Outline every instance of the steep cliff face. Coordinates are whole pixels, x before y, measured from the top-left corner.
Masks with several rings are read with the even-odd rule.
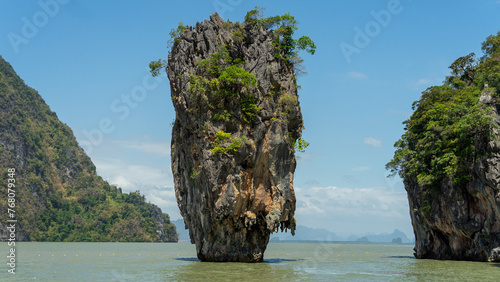
[[[0,58],[0,186],[6,192],[0,199],[0,240],[7,240],[10,235],[4,220],[8,219],[8,207],[15,211],[17,241],[147,241],[151,242],[178,241],[175,227],[170,221],[168,215],[162,213],[157,206],[147,203],[144,197],[136,192],[126,194],[116,187],[110,185],[97,175],[95,166],[78,144],[70,128],[61,122],[35,90],[27,86],[7,62]],[[11,197],[7,197],[7,183],[13,184]],[[12,177],[8,176],[8,169],[15,169],[15,173]]]
[[[251,262],[262,261],[271,232],[290,229],[293,234],[295,227],[295,196],[293,188],[293,175],[296,165],[293,144],[299,142],[303,125],[298,98],[293,64],[288,63],[274,44],[276,34],[257,25],[247,23],[237,24],[223,21],[216,13],[210,19],[187,28],[176,40],[168,59],[167,73],[170,80],[172,100],[176,111],[176,119],[172,134],[172,163],[177,201],[186,226],[189,230],[192,243],[196,244],[198,256],[203,261],[236,261]]]
[[[470,180],[461,186],[448,179],[443,181],[433,194],[432,200],[426,202],[422,186],[412,179],[405,179],[405,184],[409,200],[411,217],[416,239],[415,254],[416,258],[448,259],[482,261],[500,261],[500,144],[498,140],[483,144],[478,140],[474,146],[479,147],[486,146],[491,153],[477,161],[472,170]],[[482,92],[479,102],[486,104],[494,110],[492,114],[494,122],[500,125],[500,105],[497,100],[495,90],[490,88]],[[500,133],[495,127],[492,132],[498,137]],[[426,210],[425,205],[431,205]]]

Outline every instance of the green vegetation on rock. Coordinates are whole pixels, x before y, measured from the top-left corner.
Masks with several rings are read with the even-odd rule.
[[[110,185],[96,174],[96,167],[78,144],[70,128],[61,122],[35,90],[25,85],[22,79],[18,77],[10,65],[0,57],[0,155],[0,187],[6,187],[7,171],[10,167],[16,169],[15,182],[16,218],[18,222],[18,239],[32,241],[105,241],[140,242],[177,241],[177,233],[167,214],[163,214],[159,208],[147,202],[144,196],[137,191],[129,194],[123,193],[121,189]],[[7,197],[0,197],[0,218],[7,219]],[[165,233],[160,237],[157,231],[162,229]]]
[[[429,209],[432,196],[437,190],[438,185],[446,180],[451,180],[457,185],[464,185],[471,177],[471,173],[475,164],[483,157],[491,153],[491,149],[488,143],[494,139],[493,131],[497,126],[492,117],[492,110],[487,105],[478,102],[482,92],[489,86],[488,90],[494,97],[498,97],[497,89],[500,85],[500,34],[488,37],[481,47],[485,55],[478,60],[473,53],[458,59],[450,66],[451,74],[446,80],[444,85],[431,87],[422,93],[421,99],[413,103],[414,114],[404,123],[405,131],[400,140],[395,143],[396,151],[394,157],[386,166],[394,176],[397,172],[403,178],[414,182],[423,187],[423,209]]]
[[[259,26],[266,30],[272,30],[276,36],[276,40],[273,45],[278,49],[276,56],[283,56],[286,62],[294,64],[302,63],[302,59],[298,55],[298,51],[304,50],[311,54],[314,54],[316,50],[316,46],[312,39],[307,36],[303,36],[298,39],[294,39],[293,36],[294,32],[298,29],[297,22],[294,17],[287,13],[283,15],[279,15],[270,17],[264,17],[263,14],[264,9],[256,6],[255,9],[248,12],[245,17],[245,23]]]
[[[199,51],[187,49],[189,45],[183,39],[193,37],[193,28],[180,23],[177,28],[170,31],[170,45],[173,50],[179,49],[184,51],[196,65],[196,71],[192,72],[187,75],[176,71],[178,77],[188,76],[189,112],[197,116],[199,122],[206,125],[205,121],[210,119],[211,129],[202,131],[207,135],[213,135],[217,130],[222,129],[234,133],[237,129],[235,125],[243,122],[250,127],[261,113],[263,102],[256,93],[263,90],[267,93],[265,103],[277,104],[270,113],[272,121],[297,123],[303,129],[301,116],[297,119],[298,96],[295,90],[275,82],[265,86],[259,85],[256,77],[257,73],[245,60],[247,49],[253,42],[252,34],[262,29],[271,43],[271,48],[259,55],[264,59],[269,68],[279,68],[291,73],[295,88],[299,87],[296,82],[296,75],[302,72],[301,59],[298,53],[302,50],[314,55],[317,47],[310,37],[304,36],[297,39],[293,37],[298,28],[296,19],[289,14],[267,17],[263,17],[263,9],[257,7],[247,13],[243,23],[222,22],[218,37],[229,37],[229,40],[222,43],[209,53],[199,57]],[[303,140],[297,132],[291,130],[285,140],[290,140],[293,149],[297,152],[303,152],[309,144]],[[160,75],[167,65],[167,61],[163,59],[150,62],[150,70],[153,76]],[[182,95],[175,93],[180,84],[173,83],[172,101],[176,103],[182,100]],[[226,147],[215,145],[211,150],[213,154],[224,154],[229,152]],[[233,156],[241,144],[236,142],[231,148]],[[219,126],[215,131],[213,125]],[[276,70],[267,69],[272,73]],[[254,65],[258,62],[250,62]]]
[[[226,121],[233,121],[233,119],[241,117],[244,122],[251,123],[260,109],[256,104],[256,99],[250,90],[252,86],[257,86],[255,75],[246,71],[234,64],[235,60],[231,58],[227,50],[223,48],[218,52],[213,54],[208,58],[199,62],[199,66],[202,72],[202,75],[191,75],[191,85],[189,89],[198,101],[198,109],[202,110],[208,108],[213,114],[213,118]],[[242,113],[238,116],[234,110],[238,110]],[[233,104],[238,101],[239,106]]]
[[[237,153],[242,144],[242,139],[238,138],[233,138],[231,137],[231,133],[228,133],[223,131],[219,131],[216,133],[216,137],[213,143],[213,148],[209,150],[215,155],[220,154],[224,154],[228,153],[233,155]]]
[[[182,22],[179,22],[178,25],[177,29],[173,29],[169,32],[170,38],[167,45],[167,48],[169,48],[178,42],[179,35],[180,36],[187,28]]]
[[[305,150],[309,145],[309,143],[303,139],[302,138],[298,138],[300,139],[294,140],[292,138],[291,142],[295,151],[298,152],[305,152]]]

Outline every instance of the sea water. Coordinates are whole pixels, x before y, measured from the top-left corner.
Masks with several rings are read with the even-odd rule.
[[[0,280],[11,281],[26,281],[30,280],[49,281],[451,281],[498,281],[500,277],[500,264],[491,263],[453,261],[417,260],[412,255],[412,245],[375,244],[315,243],[269,243],[263,263],[211,263],[201,262],[197,259],[194,245],[187,243],[59,243],[17,242],[16,247],[16,261],[15,274],[8,273],[7,257],[10,250],[6,242],[0,242],[0,253],[5,263],[0,266]]]

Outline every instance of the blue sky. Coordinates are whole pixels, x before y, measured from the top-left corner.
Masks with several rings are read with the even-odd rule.
[[[169,83],[165,75],[157,79],[151,78],[147,70],[149,61],[167,57],[168,32],[181,21],[189,25],[208,19],[211,13],[218,12],[231,21],[242,21],[246,12],[256,5],[266,7],[267,16],[290,12],[300,22],[297,36],[309,35],[318,47],[316,55],[303,54],[307,73],[299,78],[301,104],[306,126],[303,137],[311,144],[305,153],[301,154],[295,176],[295,187],[298,201],[296,215],[299,224],[317,228],[324,228],[341,235],[389,232],[396,228],[413,237],[406,194],[400,178],[387,179],[384,167],[394,153],[393,145],[403,132],[402,122],[411,115],[411,105],[427,87],[441,83],[448,74],[448,66],[456,59],[471,52],[481,55],[480,45],[488,35],[495,34],[500,30],[500,1],[492,0],[475,1],[457,0],[436,1],[400,0],[354,1],[250,1],[246,0],[132,1],[59,0],[15,1],[0,0],[0,55],[9,62],[28,85],[36,89],[62,121],[70,126],[82,146],[89,154],[103,178],[127,191],[140,190],[152,202],[158,205],[174,219],[180,218],[174,195],[169,153],[171,128],[175,115],[170,99]]]

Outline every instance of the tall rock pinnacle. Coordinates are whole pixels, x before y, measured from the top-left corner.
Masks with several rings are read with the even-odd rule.
[[[296,166],[294,144],[300,143],[303,124],[298,97],[293,63],[287,60],[282,50],[276,47],[276,34],[257,24],[224,22],[217,14],[212,14],[209,19],[192,27],[184,27],[177,38],[169,55],[166,71],[170,80],[171,96],[176,112],[176,119],[173,127],[171,155],[177,201],[186,226],[190,232],[191,242],[196,244],[198,258],[204,261],[225,261],[258,262],[262,260],[271,233],[280,230],[295,230],[294,214],[296,201],[293,186],[293,176]]]

